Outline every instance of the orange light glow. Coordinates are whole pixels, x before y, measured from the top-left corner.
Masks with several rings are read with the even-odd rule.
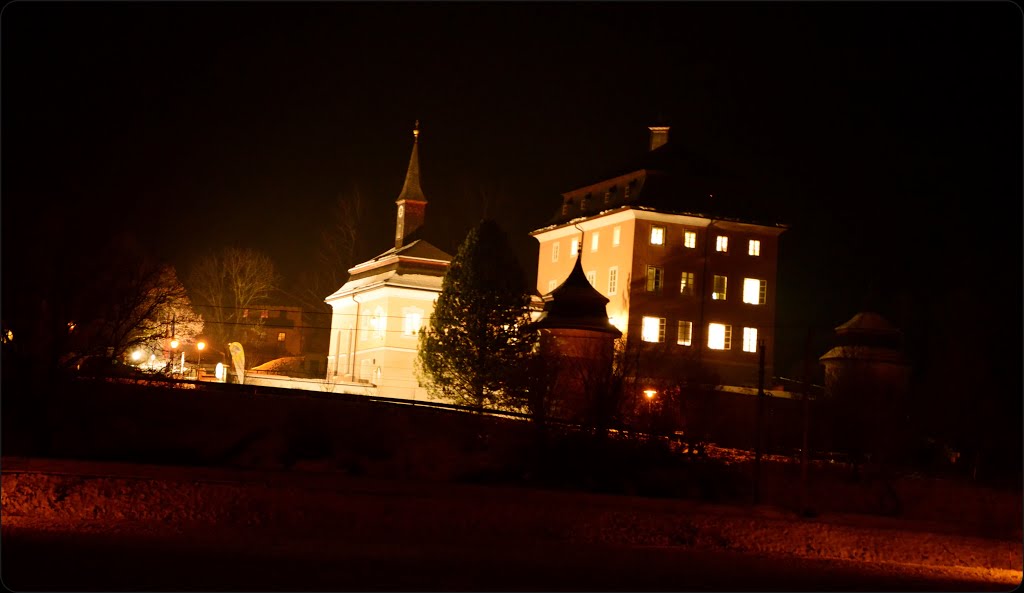
[[[644,392],[645,396],[649,399],[653,398],[656,395],[657,391],[653,389],[645,389]]]

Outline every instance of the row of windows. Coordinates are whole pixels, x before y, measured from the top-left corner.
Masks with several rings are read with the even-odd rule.
[[[590,234],[591,251],[594,252],[598,251],[601,241],[600,232],[594,232]],[[618,246],[621,242],[621,227],[617,226],[612,229],[612,246]],[[575,256],[579,253],[580,242],[579,238],[573,238],[570,244],[570,256]],[[552,246],[552,262],[558,262],[560,253],[560,242],[555,242]]]
[[[730,350],[732,346],[732,326],[728,324],[714,323],[709,323],[707,334],[707,348],[715,350]],[[660,343],[665,342],[667,319],[662,317],[644,316],[642,320],[641,339],[646,342]],[[676,343],[685,346],[692,346],[693,321],[679,320],[677,324],[677,334]],[[756,328],[748,327],[743,327],[742,338],[742,351],[752,353],[757,352],[758,332]]]
[[[742,302],[747,304],[762,305],[766,304],[767,280],[752,278],[743,278]],[[665,275],[663,268],[655,266],[647,266],[646,288],[647,292],[659,293],[663,291]],[[721,275],[713,275],[711,298],[715,300],[726,301],[728,294],[728,277]],[[694,296],[694,272],[682,272],[680,278],[680,296]],[[610,267],[608,273],[607,296],[613,296],[617,294],[618,282],[618,267]],[[586,272],[586,277],[592,286],[597,287],[596,271]],[[555,280],[549,280],[548,287],[548,292],[553,291],[557,284]]]
[[[657,225],[652,225],[649,241],[651,245],[665,245],[667,232],[666,227]],[[683,231],[683,247],[692,249],[696,248],[697,238],[696,232],[692,231]],[[729,244],[728,237],[724,235],[718,235],[716,238],[716,252],[727,253],[729,248]],[[753,256],[760,256],[760,240],[752,239],[748,241],[748,255]]]
[[[744,278],[742,302],[750,304],[761,305],[766,304],[766,280],[751,278]],[[665,275],[663,268],[655,266],[648,266],[646,288],[648,292],[662,293]],[[714,275],[711,296],[712,300],[727,300],[728,288],[728,276]],[[692,296],[694,292],[694,272],[682,272],[680,279],[680,294],[684,296]]]
[[[377,339],[382,339],[387,329],[387,319],[382,308],[378,307],[373,315],[367,316],[368,329],[360,328],[360,341],[364,341],[371,335]],[[413,307],[411,311],[406,311],[403,320],[402,336],[416,336],[419,332],[422,326],[422,310]]]
[[[651,226],[650,245],[664,245],[666,241],[666,227],[655,225]],[[683,246],[695,250],[697,241],[697,233],[693,231],[683,231]],[[728,253],[728,237],[720,234],[716,239],[716,252]],[[748,243],[747,251],[749,256],[760,256],[760,240],[750,239]],[[599,232],[596,231],[590,234],[591,252],[598,251],[601,241]],[[621,238],[621,227],[617,226],[612,229],[612,246],[620,246]],[[581,241],[577,238],[573,238],[570,244],[570,256],[576,256],[579,251]],[[560,250],[560,243],[556,241],[552,245],[552,262],[559,262]]]

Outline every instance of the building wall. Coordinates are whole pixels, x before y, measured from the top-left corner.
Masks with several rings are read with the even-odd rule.
[[[629,209],[593,217],[573,225],[534,234],[540,243],[538,263],[538,290],[544,295],[567,278],[575,259],[571,251],[571,240],[581,236],[584,272],[594,272],[595,288],[610,299],[607,309],[610,320],[625,333],[628,341],[642,339],[644,315],[665,320],[663,340],[666,346],[684,356],[694,356],[713,366],[725,382],[753,385],[757,380],[758,353],[743,351],[744,327],[756,329],[757,339],[765,341],[766,377],[771,378],[775,328],[775,304],[779,229],[686,216]],[[711,322],[731,326],[731,344],[728,350],[708,349],[708,326]],[[746,278],[765,281],[765,304],[743,303],[743,285]],[[726,277],[726,300],[711,299],[715,275]],[[691,322],[690,345],[679,344],[679,321]],[[648,291],[648,274],[651,267],[659,269],[660,289]],[[693,275],[692,294],[681,293],[681,279],[684,271]],[[617,268],[618,285],[615,294],[608,294],[608,278],[612,266]],[[717,236],[727,237],[729,247],[725,253],[716,251]],[[661,244],[652,244],[651,235],[654,226],[662,229]],[[759,256],[749,256],[749,240],[759,240]],[[684,235],[687,231],[695,234],[692,248],[685,245]],[[619,246],[611,244],[615,227],[621,228]],[[551,261],[555,243],[559,245],[559,261]],[[598,234],[598,250],[592,251],[591,236]]]
[[[427,393],[414,373],[418,349],[419,330],[426,327],[432,314],[438,292],[382,286],[358,294],[333,301],[332,332],[327,361],[327,379],[332,379],[376,384],[380,396],[413,399],[426,399]],[[414,321],[418,315],[419,326]]]
[[[302,311],[300,307],[279,305],[265,305],[260,307],[247,309],[244,313],[246,321],[261,323],[250,338],[243,342],[247,355],[252,355],[252,360],[265,361],[287,356],[297,356],[304,352],[305,330],[302,318]],[[284,340],[279,339],[280,334],[284,334]]]

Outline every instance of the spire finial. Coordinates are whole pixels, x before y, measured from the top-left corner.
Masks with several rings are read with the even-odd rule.
[[[415,120],[415,125],[413,133],[414,137],[414,141],[418,141],[419,131],[419,119]]]

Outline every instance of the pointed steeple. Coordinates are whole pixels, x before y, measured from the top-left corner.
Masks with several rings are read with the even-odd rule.
[[[420,185],[420,174],[418,156],[419,121],[416,120],[413,133],[414,137],[414,144],[407,171],[404,184],[397,201],[408,200],[426,201]]]
[[[401,248],[406,238],[422,226],[427,202],[420,185],[420,176],[418,152],[419,123],[417,119],[413,131],[414,143],[404,184],[397,200],[397,211],[395,241],[395,249]]]
[[[587,278],[582,266],[582,250],[578,255],[572,271],[563,283],[550,292],[550,296],[534,326],[540,329],[578,329],[608,334],[617,338],[621,336],[621,331],[612,324],[607,315],[606,306],[609,300],[592,286]]]

